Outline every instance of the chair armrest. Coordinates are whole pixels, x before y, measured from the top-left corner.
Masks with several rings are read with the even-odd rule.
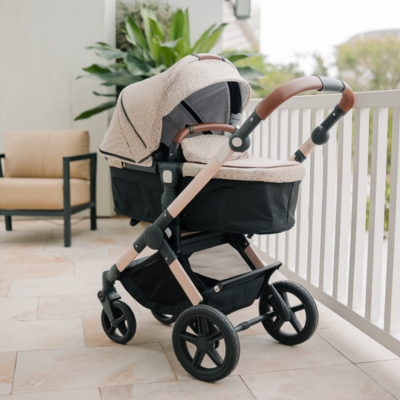
[[[2,165],[1,158],[5,158],[5,154],[0,154],[0,178],[3,177]]]
[[[87,153],[85,154],[63,157],[63,170],[64,192],[64,207],[70,207],[70,169],[69,167],[71,162],[78,161],[86,159],[90,159],[90,201],[95,204],[96,196],[96,177],[97,157],[97,153]]]

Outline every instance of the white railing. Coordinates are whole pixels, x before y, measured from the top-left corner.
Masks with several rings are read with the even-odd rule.
[[[331,139],[326,145],[318,147],[306,163],[307,175],[300,186],[295,226],[290,231],[279,234],[254,237],[253,242],[263,258],[267,261],[279,260],[283,262],[282,272],[287,278],[298,282],[307,288],[315,298],[399,356],[400,353],[400,90],[357,93],[354,108],[331,131]],[[252,135],[252,154],[259,157],[286,159],[308,138],[311,132],[339,101],[341,95],[311,95],[292,98],[279,107]],[[385,188],[390,177],[389,231],[384,233]],[[391,149],[391,171],[387,171],[387,148]],[[253,99],[246,109],[247,114],[254,109],[259,100]],[[366,230],[367,200],[369,204],[369,231]],[[387,147],[389,130],[391,133],[391,145]],[[372,129],[372,143],[368,142]]]

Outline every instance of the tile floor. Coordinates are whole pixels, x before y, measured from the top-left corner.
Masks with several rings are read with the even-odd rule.
[[[101,272],[109,268],[142,230],[144,226],[130,227],[126,218],[98,219],[98,231],[89,231],[89,220],[74,219],[72,248],[64,248],[61,220],[29,219],[14,219],[12,232],[5,232],[4,222],[0,220],[0,399],[29,400],[66,400],[191,399],[217,398],[221,400],[250,399],[400,399],[400,359],[319,303],[320,321],[316,334],[306,343],[291,347],[279,344],[268,335],[260,324],[240,333],[241,353],[239,364],[230,376],[216,383],[206,383],[195,380],[185,372],[176,359],[171,344],[171,326],[165,326],[156,321],[148,310],[139,305],[119,286],[123,301],[127,302],[135,313],[138,326],[135,336],[128,345],[118,345],[110,341],[103,332],[100,322],[101,307],[95,295],[101,287]],[[257,303],[248,308],[232,314],[230,318],[234,325],[257,316]],[[220,275],[231,273],[231,268],[216,264],[212,256],[210,270]],[[284,278],[278,272],[274,280]],[[194,264],[205,261],[200,258]]]

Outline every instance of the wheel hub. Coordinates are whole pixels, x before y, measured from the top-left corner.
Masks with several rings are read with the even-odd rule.
[[[199,350],[202,351],[206,351],[208,347],[208,343],[206,339],[203,337],[198,337],[196,341],[196,345]]]

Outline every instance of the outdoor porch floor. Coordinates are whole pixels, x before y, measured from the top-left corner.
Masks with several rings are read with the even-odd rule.
[[[103,332],[100,320],[101,307],[96,295],[101,286],[101,272],[108,269],[142,231],[144,226],[130,227],[127,218],[98,218],[98,231],[90,231],[88,219],[75,219],[72,228],[72,247],[64,249],[62,220],[31,219],[13,219],[13,231],[5,232],[4,221],[0,221],[0,399],[58,400],[199,399],[210,398],[222,400],[279,399],[400,399],[400,359],[319,303],[320,322],[316,333],[308,342],[292,347],[280,344],[270,337],[260,323],[240,333],[241,354],[238,366],[229,377],[214,383],[206,383],[195,380],[183,370],[174,355],[171,340],[172,327],[163,325],[154,319],[149,310],[139,305],[118,285],[123,301],[130,305],[136,316],[137,328],[135,337],[126,345],[118,345],[110,341]],[[257,300],[252,306],[228,316],[235,325],[258,315]],[[215,265],[214,259],[210,256],[209,271],[229,271],[231,265]],[[281,274],[275,273],[272,280],[285,279]]]

